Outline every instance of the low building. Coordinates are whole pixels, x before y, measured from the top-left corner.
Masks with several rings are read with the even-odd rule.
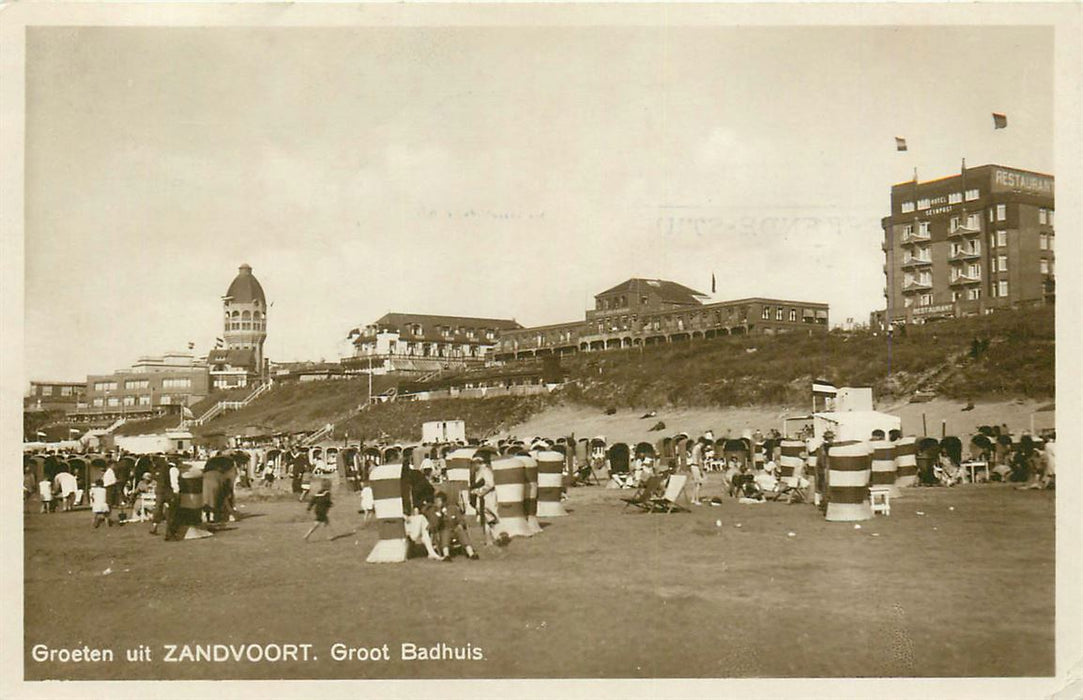
[[[595,296],[595,308],[585,312],[585,320],[502,332],[494,357],[505,360],[547,355],[632,347],[732,335],[825,332],[828,327],[828,305],[824,303],[756,297],[731,301],[705,303],[706,295],[672,281],[632,278]]]
[[[354,356],[342,360],[342,365],[349,371],[388,372],[392,371],[424,373],[442,369],[480,364],[491,358],[502,333],[523,328],[515,320],[485,318],[397,313],[389,313],[370,324],[350,330],[347,338],[354,346]]]
[[[117,371],[107,375],[89,375],[85,384],[86,406],[76,413],[89,416],[147,417],[165,412],[172,408],[189,406],[205,398],[209,392],[209,375],[207,363],[186,352],[177,352],[159,356],[144,356],[129,369]]]
[[[80,403],[85,403],[86,391],[86,382],[31,381],[28,394],[24,398],[23,406],[25,411],[62,411],[66,413],[76,410]]]

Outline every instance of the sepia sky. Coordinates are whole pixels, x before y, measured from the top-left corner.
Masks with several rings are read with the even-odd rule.
[[[28,379],[77,380],[194,342],[205,353],[220,334],[220,299],[242,262],[251,264],[271,303],[266,351],[271,360],[338,359],[347,330],[392,311],[515,318],[526,326],[581,319],[594,294],[631,276],[662,277],[708,292],[712,271],[718,278],[717,300],[761,296],[828,302],[834,324],[853,316],[859,323],[884,304],[880,218],[888,213],[890,187],[917,172],[922,180],[958,173],[961,159],[1053,172],[1052,30],[1040,27],[892,28],[543,27],[206,29],[200,28],[30,28],[26,80],[26,374]],[[1007,113],[1009,128],[993,131],[992,111]],[[896,153],[894,136],[906,137],[911,151]]]

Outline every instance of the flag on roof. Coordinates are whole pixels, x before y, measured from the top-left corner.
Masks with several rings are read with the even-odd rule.
[[[711,278],[711,292],[712,294],[716,293],[716,280],[715,275],[716,274],[712,273]]]
[[[1007,118],[1005,114],[993,112],[992,115],[994,123],[994,129],[999,129],[1006,128],[1007,124]]]
[[[908,149],[905,138],[895,137],[896,147],[897,151],[907,151]]]
[[[827,380],[821,379],[815,379],[813,382],[813,395],[817,396],[834,397],[837,393],[837,389],[832,383]]]

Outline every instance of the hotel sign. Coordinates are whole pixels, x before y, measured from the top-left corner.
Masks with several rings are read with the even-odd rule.
[[[1054,179],[1051,177],[1029,173],[998,168],[993,171],[993,183],[995,191],[1013,191],[1053,197],[1054,193]]]

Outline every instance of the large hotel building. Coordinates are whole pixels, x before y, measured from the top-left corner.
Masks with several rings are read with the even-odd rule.
[[[882,219],[886,309],[886,322],[910,323],[939,318],[972,315],[1004,308],[1043,304],[1054,300],[1054,177],[1044,174],[990,164],[974,168],[964,168],[960,174],[926,182],[909,181],[891,187],[891,215]]]

